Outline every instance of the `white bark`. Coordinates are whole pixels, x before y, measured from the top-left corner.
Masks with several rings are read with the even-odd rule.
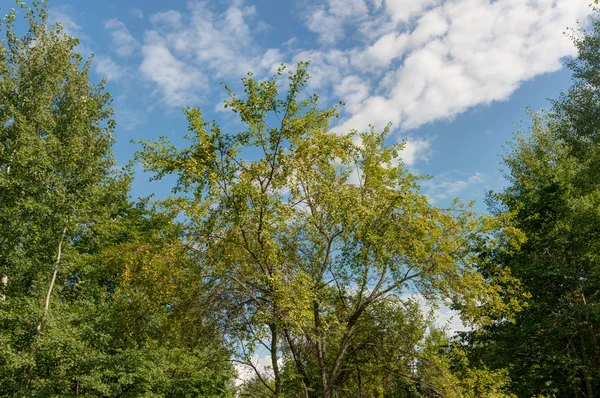
[[[62,252],[62,245],[67,231],[68,219],[67,219],[60,238],[59,241],[57,251],[57,255],[50,284],[47,293],[44,306],[44,315],[46,315],[48,311],[49,307],[50,299],[52,293],[56,278],[59,265],[61,260]],[[38,334],[41,330],[41,322],[37,327]]]
[[[8,277],[6,274],[2,274],[2,276],[0,282],[0,301],[5,301],[6,299],[6,293],[5,295],[7,285],[8,283]]]
[[[50,285],[46,296],[44,308],[44,313],[48,312],[50,298],[55,282],[57,274],[58,266],[59,266],[62,254],[62,246],[64,238],[66,233],[67,227],[67,223],[65,223],[59,242],[57,252],[57,256]]]

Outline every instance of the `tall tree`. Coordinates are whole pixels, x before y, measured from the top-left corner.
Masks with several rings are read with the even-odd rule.
[[[284,396],[282,368],[294,369],[305,396],[329,397],[342,395],[354,358],[353,347],[358,346],[370,316],[377,313],[377,304],[390,298],[417,291],[426,297],[451,300],[469,318],[484,322],[489,318],[477,311],[480,304],[487,303],[506,316],[519,304],[501,299],[495,279],[501,278],[511,290],[513,279],[500,268],[490,269],[487,279],[478,270],[477,246],[483,239],[489,247],[495,243],[490,232],[501,225],[500,219],[478,217],[458,203],[447,209],[436,208],[418,191],[417,178],[406,172],[398,155],[403,145],[384,145],[389,131],[339,134],[330,132],[329,120],[337,115],[337,108],[321,110],[315,95],[302,99],[301,90],[308,78],[307,65],[301,62],[289,76],[289,88],[285,96],[279,96],[278,83],[283,74],[283,67],[272,80],[256,81],[250,75],[243,80],[244,97],[231,93],[225,105],[239,116],[246,129],[238,133],[224,133],[215,122],[205,123],[198,108],[187,109],[191,147],[180,150],[165,139],[146,143],[138,158],[158,179],[170,173],[179,176],[175,191],[184,193],[170,202],[187,217],[187,244],[197,250],[203,264],[222,285],[223,307],[229,338],[237,343],[239,361],[252,367],[251,357],[262,351],[271,356],[270,375],[256,374],[257,379],[273,397]],[[348,183],[353,175],[358,178],[356,184]]]
[[[88,75],[91,60],[85,61],[74,50],[79,41],[64,34],[60,25],[48,26],[46,2],[35,2],[32,10],[19,2],[29,24],[29,32],[21,38],[17,35],[14,24],[17,11],[13,9],[4,19],[1,26],[5,37],[0,48],[0,164],[0,232],[0,266],[8,278],[6,294],[27,293],[39,297],[42,293],[44,313],[49,310],[57,277],[61,271],[72,242],[97,217],[106,217],[114,208],[113,204],[127,198],[127,184],[111,170],[114,163],[112,152],[114,122],[110,105],[110,95],[104,91],[104,84],[92,85]]]
[[[32,9],[17,1],[19,7],[4,18],[0,27],[5,37],[0,48],[0,272],[2,276],[0,310],[0,395],[8,397],[39,396],[93,396],[116,397],[158,396],[171,397],[194,396],[218,397],[231,396],[232,365],[209,307],[210,286],[202,284],[202,268],[189,268],[191,252],[181,245],[178,225],[171,215],[133,206],[128,197],[130,175],[116,171],[112,152],[114,121],[109,95],[104,89],[104,82],[93,84],[89,75],[92,59],[84,60],[76,51],[78,41],[65,33],[60,25],[49,26],[46,2],[33,2]],[[23,37],[18,34],[16,17],[23,11],[29,30]]]
[[[596,14],[592,19],[590,27],[574,33],[574,41],[579,55],[565,63],[573,72],[573,87],[554,101],[551,111],[532,115],[529,133],[518,133],[504,161],[510,186],[490,197],[491,209],[496,212],[513,212],[517,226],[526,234],[527,240],[520,251],[509,256],[503,254],[495,258],[510,268],[532,295],[528,308],[517,316],[516,323],[499,322],[491,328],[478,331],[470,336],[475,356],[479,356],[492,367],[510,367],[514,393],[522,397],[534,395],[592,397],[600,395],[600,290],[600,216],[599,153],[600,91],[600,22]]]

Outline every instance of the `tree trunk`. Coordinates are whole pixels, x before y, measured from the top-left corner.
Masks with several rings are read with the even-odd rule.
[[[6,299],[6,290],[8,282],[8,277],[6,274],[2,274],[0,285],[0,301],[5,301]]]
[[[58,268],[60,264],[62,253],[62,245],[66,234],[68,222],[68,218],[67,220],[61,234],[58,245],[56,259],[51,280],[46,296],[44,306],[44,316],[47,314],[49,307],[50,300],[57,274]],[[37,327],[38,334],[41,331],[41,322]]]
[[[278,361],[277,355],[278,335],[278,330],[275,324],[270,324],[269,327],[271,331],[271,349],[270,347],[271,355],[271,362],[274,376],[275,384],[275,397],[281,397],[281,378]]]
[[[323,397],[325,398],[329,398],[330,395],[329,390],[329,385],[327,376],[327,372],[325,360],[326,356],[326,341],[323,335],[323,331],[321,330],[320,313],[319,303],[315,301],[313,304],[313,312],[315,331],[315,336],[319,366],[320,376],[321,380]]]
[[[298,352],[297,351],[290,333],[289,329],[283,328],[284,335],[291,352],[297,370],[300,374],[302,378],[302,382],[305,394],[305,398],[310,398],[310,394],[309,391],[312,391],[312,385],[310,380],[308,377],[305,369]]]

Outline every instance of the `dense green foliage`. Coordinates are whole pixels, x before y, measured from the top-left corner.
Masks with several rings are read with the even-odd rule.
[[[178,228],[170,216],[130,204],[128,197],[130,176],[115,172],[111,149],[114,124],[109,96],[102,85],[90,85],[88,74],[91,60],[85,61],[74,51],[78,41],[65,35],[60,26],[47,27],[45,3],[32,10],[25,9],[30,31],[19,38],[14,29],[15,11],[5,18],[2,29],[6,36],[0,51],[0,272],[6,279],[0,309],[0,397],[93,395],[111,397],[140,396],[226,396],[231,387],[232,369],[225,349],[204,304],[197,303],[209,291],[198,285],[200,268],[189,269],[190,253],[180,248]]]
[[[244,92],[239,96],[227,87],[226,107],[238,116],[242,131],[225,133],[216,122],[206,122],[199,108],[187,108],[189,147],[180,149],[164,138],[144,142],[136,158],[157,180],[171,174],[177,178],[172,197],[155,203],[129,198],[131,172],[116,169],[112,153],[115,120],[104,82],[94,86],[88,74],[92,61],[77,54],[78,40],[67,35],[59,25],[48,26],[46,2],[34,2],[32,10],[18,1],[30,30],[23,36],[16,33],[16,11],[9,12],[0,26],[4,39],[0,48],[0,310],[0,397],[364,397],[594,397],[600,387],[600,254],[600,26],[600,19],[574,38],[580,55],[567,63],[575,75],[573,87],[553,103],[552,111],[533,115],[529,133],[519,133],[504,159],[509,186],[489,196],[491,215],[479,215],[457,201],[447,208],[434,207],[419,190],[419,177],[407,172],[400,157],[404,144],[386,145],[389,131],[332,132],[329,125],[339,108],[322,109],[318,97],[301,92],[309,77],[306,62],[287,73],[282,66],[272,79],[258,81],[250,74],[242,80]],[[423,311],[422,301],[452,306],[474,330],[452,340]],[[268,357],[269,367],[255,365]]]
[[[527,240],[519,252],[509,255],[495,255],[496,261],[503,263],[520,279],[532,296],[527,309],[516,316],[516,323],[503,322],[470,335],[474,357],[483,359],[492,368],[509,368],[513,391],[520,397],[528,397],[536,394],[561,397],[592,397],[600,394],[600,272],[600,134],[600,21],[593,18],[591,27],[574,35],[579,57],[567,61],[567,66],[573,71],[574,83],[570,90],[554,101],[551,111],[531,115],[530,132],[517,134],[509,152],[504,158],[509,185],[505,190],[490,196],[491,209],[496,213],[509,211],[515,214],[515,225],[525,233]]]

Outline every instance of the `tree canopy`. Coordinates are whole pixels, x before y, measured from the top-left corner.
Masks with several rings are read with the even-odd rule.
[[[283,66],[271,80],[256,81],[251,74],[243,80],[243,97],[230,92],[225,106],[238,115],[244,127],[240,132],[226,133],[214,122],[204,122],[199,108],[187,108],[191,147],[179,150],[165,138],[142,144],[144,149],[137,155],[147,171],[154,172],[157,179],[169,174],[177,175],[176,195],[166,203],[185,215],[185,242],[199,252],[199,258],[220,286],[227,339],[235,342],[234,359],[250,367],[252,357],[262,351],[272,359],[268,374],[256,373],[257,380],[274,396],[283,396],[287,378],[303,396],[352,396],[375,393],[362,385],[370,376],[381,379],[385,368],[409,384],[423,382],[408,370],[422,355],[416,347],[425,340],[423,329],[411,345],[382,364],[383,356],[366,362],[381,369],[372,376],[354,361],[372,350],[368,341],[379,333],[371,329],[380,321],[381,333],[392,338],[393,332],[384,331],[400,316],[398,329],[418,327],[419,319],[405,294],[420,294],[431,300],[446,300],[462,310],[465,319],[484,324],[491,319],[477,309],[483,302],[498,316],[509,317],[519,306],[517,300],[507,298],[509,290],[518,291],[518,283],[504,270],[479,261],[480,242],[500,248],[498,242],[518,241],[502,217],[480,217],[458,203],[447,209],[435,208],[419,190],[416,177],[405,171],[400,155],[403,144],[388,146],[384,142],[390,130],[342,133],[330,132],[329,120],[337,116],[337,107],[321,110],[316,96],[303,97],[301,90],[308,79],[307,64],[301,63],[288,75],[289,87],[282,99],[277,83],[285,75]],[[253,148],[254,160],[243,157]],[[351,175],[358,175],[358,183],[350,182]],[[504,290],[499,288],[498,280],[504,281]]]
[[[238,118],[232,128],[205,119],[199,107],[183,109],[188,123],[187,146],[177,146],[164,137],[142,141],[135,159],[156,181],[174,175],[172,195],[164,200],[131,199],[132,166],[117,168],[113,156],[115,120],[104,80],[94,84],[89,74],[93,60],[77,53],[78,40],[68,35],[59,24],[49,25],[46,1],[19,3],[29,31],[18,34],[16,10],[7,13],[0,26],[4,38],[0,50],[0,394],[4,397],[457,397],[594,397],[600,385],[599,237],[600,217],[598,121],[600,114],[600,21],[594,18],[591,27],[572,34],[579,54],[566,62],[575,76],[572,88],[554,101],[551,111],[532,113],[528,132],[517,133],[504,158],[508,187],[489,194],[489,214],[477,214],[470,205],[455,201],[447,207],[436,207],[420,189],[421,176],[412,174],[402,161],[404,142],[388,145],[391,130],[336,131],[339,106],[322,107],[318,96],[304,92],[309,78],[309,62],[279,68],[272,78],[258,79],[251,73],[243,78],[241,94],[226,86],[225,107]],[[457,310],[470,331],[451,337],[424,309],[422,302]]]
[[[599,77],[600,21],[596,17],[591,20],[591,26],[571,33],[579,55],[565,62],[573,73],[573,86],[553,102],[552,110],[531,114],[531,122],[527,133],[518,132],[504,159],[509,184],[507,189],[490,195],[491,210],[496,213],[511,212],[515,214],[514,224],[527,236],[527,240],[517,253],[496,256],[496,261],[506,264],[532,296],[527,309],[516,316],[516,323],[501,322],[488,329],[471,333],[474,354],[494,368],[509,368],[515,394],[523,397],[532,395],[594,397],[599,389],[600,349],[597,341],[600,333],[599,270],[599,203],[598,167],[600,159],[598,149],[598,124],[600,113],[600,84]]]

